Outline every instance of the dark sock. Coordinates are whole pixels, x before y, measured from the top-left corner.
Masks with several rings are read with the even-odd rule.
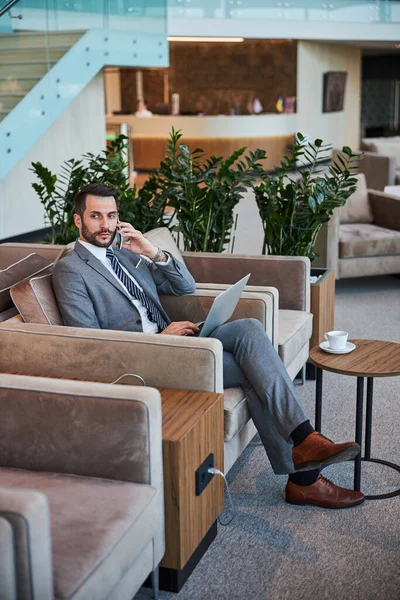
[[[296,485],[303,486],[308,486],[314,484],[317,479],[320,472],[320,468],[312,470],[289,474],[289,480]]]
[[[296,446],[300,445],[308,436],[315,431],[311,425],[309,419],[300,424],[290,435],[293,441],[293,445]]]

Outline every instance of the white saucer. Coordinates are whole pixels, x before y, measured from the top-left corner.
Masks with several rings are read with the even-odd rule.
[[[325,341],[319,344],[319,345],[321,349],[328,353],[337,354],[346,354],[351,352],[356,348],[355,344],[351,343],[352,342],[347,342],[345,348],[341,350],[337,350],[331,349],[329,346],[329,341]]]

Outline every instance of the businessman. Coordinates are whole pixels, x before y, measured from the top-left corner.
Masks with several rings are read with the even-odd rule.
[[[73,252],[56,264],[53,276],[54,289],[65,325],[72,326],[175,335],[197,335],[198,327],[189,321],[171,322],[159,300],[159,294],[183,295],[195,292],[195,283],[187,268],[170,254],[156,247],[129,223],[118,221],[118,191],[110,186],[99,184],[90,184],[76,194],[74,219],[80,235]],[[286,501],[295,504],[310,504],[328,508],[344,508],[360,504],[365,499],[362,493],[337,486],[321,475],[320,470],[330,464],[353,459],[361,449],[355,442],[337,444],[314,431],[296,396],[295,388],[260,322],[254,319],[242,319],[217,327],[210,336],[221,341],[223,348],[223,369],[224,387],[242,387],[245,391],[249,409],[275,473],[289,473],[285,494]],[[122,249],[111,247],[118,232],[125,239]]]

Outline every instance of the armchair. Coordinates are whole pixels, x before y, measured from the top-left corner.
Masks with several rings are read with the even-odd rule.
[[[161,436],[161,408],[159,391],[149,388],[0,374],[0,410],[3,417],[0,422],[0,597],[9,600],[88,599],[130,600],[151,572],[157,598],[157,569],[165,549]]]
[[[346,205],[335,211],[328,224],[321,231],[316,242],[316,250],[320,256],[314,262],[315,266],[327,267],[335,272],[338,279],[365,276],[400,273],[400,198],[379,191],[367,189],[364,175],[360,173],[357,191],[347,200]]]

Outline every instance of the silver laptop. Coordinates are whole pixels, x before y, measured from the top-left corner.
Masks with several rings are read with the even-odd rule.
[[[225,323],[232,315],[235,309],[243,291],[251,274],[249,274],[225,290],[215,298],[207,317],[203,324],[198,324],[201,330],[197,337],[208,337],[215,328]]]

